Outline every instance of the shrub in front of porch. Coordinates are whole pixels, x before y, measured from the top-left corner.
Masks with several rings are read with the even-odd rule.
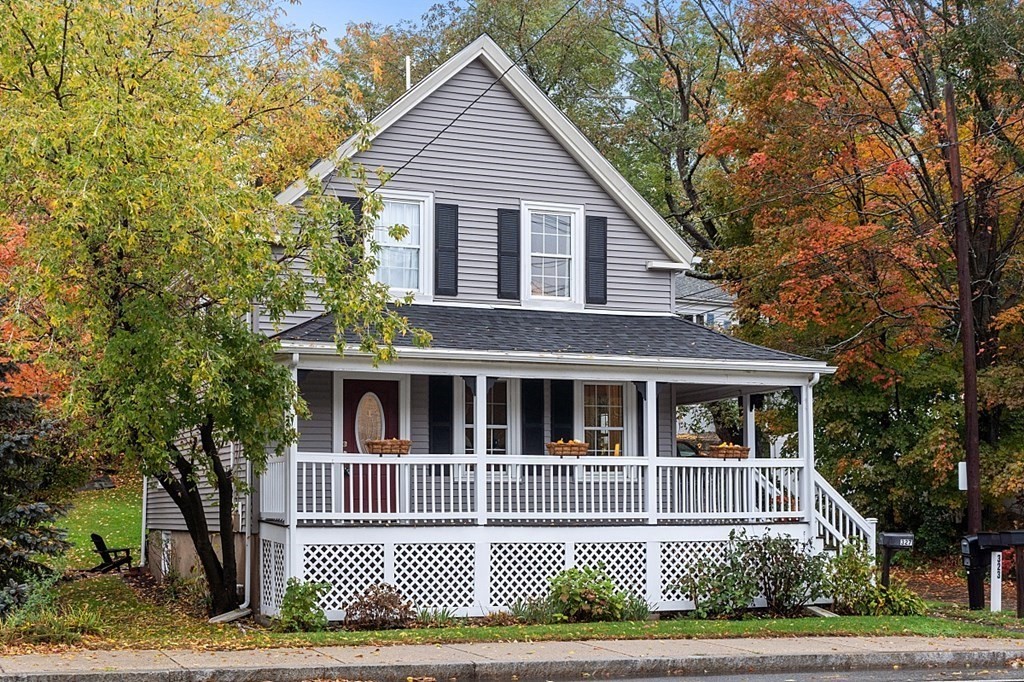
[[[416,616],[412,603],[405,598],[395,586],[385,583],[370,586],[353,600],[345,609],[345,625],[347,629],[358,630],[380,630],[404,628],[412,623]]]
[[[767,534],[761,537],[749,537],[743,532],[732,532],[730,536],[725,562],[699,566],[688,574],[682,587],[684,592],[695,604],[694,615],[699,618],[739,618],[753,606],[758,595],[765,599],[768,615],[775,617],[792,617],[799,614],[804,605],[822,596],[825,592],[828,557],[822,554],[816,554],[811,544],[799,542],[787,537],[773,537]]]
[[[833,610],[841,615],[876,616],[908,616],[923,615],[926,610],[923,600],[902,583],[894,582],[888,587],[881,585],[874,559],[870,556],[862,543],[852,542],[845,545],[831,562],[828,571],[828,591],[833,597]]]
[[[275,629],[284,632],[319,632],[327,629],[328,621],[320,601],[332,587],[327,583],[303,582],[293,577],[288,580],[281,604],[279,614],[274,621]]]
[[[614,583],[603,570],[587,567],[565,569],[550,579],[550,599],[555,608],[555,621],[578,622],[609,621],[621,620],[628,596],[617,588]]]

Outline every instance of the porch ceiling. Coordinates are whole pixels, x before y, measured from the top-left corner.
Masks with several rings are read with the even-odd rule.
[[[413,327],[425,329],[432,334],[431,349],[504,353],[519,352],[546,354],[589,355],[697,360],[722,360],[808,364],[814,360],[748,343],[671,315],[640,315],[534,310],[488,307],[471,307],[417,304],[401,308]],[[318,317],[279,333],[275,338],[286,342],[315,343],[333,343],[336,325],[330,314]],[[398,338],[396,346],[412,346],[411,338]],[[349,342],[358,343],[355,335],[347,334]]]

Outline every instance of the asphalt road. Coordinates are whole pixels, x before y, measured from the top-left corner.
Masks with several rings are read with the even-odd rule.
[[[766,674],[748,673],[733,675],[719,675],[702,677],[653,678],[633,681],[636,682],[667,682],[671,680],[698,679],[702,682],[1024,682],[1024,669],[1016,670],[999,669],[987,670],[914,670],[894,669],[892,670],[869,670],[834,672],[816,672],[777,674]]]

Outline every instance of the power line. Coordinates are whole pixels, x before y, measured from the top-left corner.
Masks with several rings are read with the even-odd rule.
[[[843,244],[805,258],[791,260],[761,271],[732,280],[738,283],[750,282],[782,270],[798,265],[812,263],[827,255],[844,251],[880,237],[893,234],[892,230],[880,230],[863,238]],[[902,243],[927,236],[944,226],[946,221],[954,215],[950,212],[939,216],[934,225],[922,231],[917,231],[894,240],[893,245]],[[722,310],[733,307],[731,301],[705,311],[713,313]],[[1003,191],[994,193],[991,198],[997,198],[1017,191],[1021,188],[1009,188]],[[717,286],[711,286],[688,295],[695,296],[721,288]],[[996,179],[997,183],[1015,174],[1017,171],[1011,171]],[[896,209],[889,214],[903,209]]]
[[[555,22],[549,27],[532,43],[495,79],[452,119],[394,172],[389,176],[389,180],[393,178],[408,166],[426,150],[429,146],[435,142],[478,102],[513,69],[517,67],[520,61],[526,58],[541,41],[552,31],[574,10],[581,4],[582,0],[575,0]],[[374,193],[382,187],[383,183],[370,192]]]

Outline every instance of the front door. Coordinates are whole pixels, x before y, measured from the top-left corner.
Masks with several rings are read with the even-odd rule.
[[[366,445],[367,440],[386,438],[397,438],[399,434],[399,381],[390,381],[345,379],[343,383],[343,430],[346,453],[365,454],[368,463],[349,465],[343,484],[344,511],[374,513],[397,511],[398,467],[379,460],[377,456],[369,454]]]

